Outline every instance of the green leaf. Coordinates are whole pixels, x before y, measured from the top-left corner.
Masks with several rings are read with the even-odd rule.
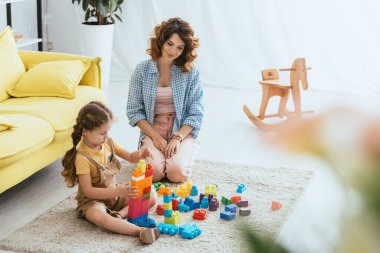
[[[113,15],[121,22],[122,22],[121,16],[120,18],[117,14],[116,14]]]
[[[90,19],[91,14],[91,10],[89,9],[88,8],[85,14],[85,22],[88,22],[89,17]]]
[[[82,5],[82,9],[85,11],[88,9],[89,1],[90,0],[83,0]]]

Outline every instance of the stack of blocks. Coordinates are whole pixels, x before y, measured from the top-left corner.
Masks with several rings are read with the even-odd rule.
[[[156,227],[155,221],[149,218],[148,215],[150,199],[150,195],[152,183],[153,168],[151,164],[146,165],[144,160],[140,160],[137,167],[133,170],[132,176],[131,185],[137,187],[138,193],[136,197],[130,199],[128,213],[128,221],[138,226],[149,227]]]
[[[181,216],[179,212],[180,211],[173,211],[172,208],[172,194],[169,187],[167,187],[164,192],[163,190],[164,208],[164,223],[176,225],[181,223]]]

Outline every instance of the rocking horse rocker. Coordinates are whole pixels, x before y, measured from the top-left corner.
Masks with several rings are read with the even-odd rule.
[[[279,69],[281,71],[290,71],[290,85],[286,84],[279,80],[278,69],[267,69],[262,71],[262,76],[263,80],[259,82],[262,86],[262,99],[260,107],[259,115],[255,116],[250,110],[247,105],[243,105],[243,111],[255,126],[264,131],[274,131],[279,127],[287,123],[288,120],[292,118],[301,118],[303,113],[310,113],[314,111],[301,111],[301,99],[299,82],[301,82],[304,90],[308,90],[307,71],[311,69],[306,67],[305,58],[298,58],[294,60],[291,68]],[[269,100],[272,96],[280,96],[280,100],[277,114],[272,114],[266,115],[265,113]],[[287,117],[285,120],[279,123],[270,124],[263,121],[266,118],[273,118],[275,117]],[[291,91],[294,107],[294,112],[291,112],[286,109],[286,105],[289,95],[289,91]]]

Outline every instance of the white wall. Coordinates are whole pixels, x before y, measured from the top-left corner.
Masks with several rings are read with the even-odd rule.
[[[279,67],[289,67],[295,57],[306,57],[308,65],[314,68],[309,73],[310,89],[317,90],[357,93],[373,93],[380,94],[380,77],[378,73],[380,54],[380,21],[378,13],[380,9],[380,1],[376,0],[320,0],[316,1],[306,0],[270,0],[264,1],[242,0],[129,0],[123,4],[123,23],[117,23],[115,32],[112,63],[111,80],[118,81],[126,81],[137,62],[146,57],[146,50],[150,33],[157,23],[170,17],[179,16],[192,24],[201,42],[197,64],[200,68],[204,83],[219,86],[259,89],[260,70],[266,68]],[[80,53],[81,36],[78,29],[84,15],[79,6],[72,5],[71,1],[49,0],[47,20],[49,39],[53,42],[55,51],[74,53]]]
[[[26,0],[28,1],[16,2],[11,4],[12,20],[12,28],[15,33],[24,35],[24,37],[37,38],[37,9],[35,0]],[[0,31],[4,29],[7,25],[6,12],[6,4],[0,4]],[[37,50],[39,46],[35,45],[21,48],[27,50]]]

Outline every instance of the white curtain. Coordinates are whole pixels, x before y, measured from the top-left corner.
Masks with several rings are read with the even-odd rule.
[[[126,82],[137,63],[147,57],[146,50],[151,32],[156,24],[171,17],[180,17],[192,24],[196,34],[200,39],[200,47],[196,64],[200,69],[204,85],[210,85],[254,89],[260,89],[258,82],[261,78],[260,71],[266,68],[279,68],[290,67],[293,60],[298,57],[305,57],[308,65],[313,69],[308,73],[310,90],[335,91],[356,94],[380,93],[379,61],[380,57],[380,0],[268,0],[264,1],[252,0],[127,0],[123,5],[123,22],[117,24],[115,32],[112,62],[111,80]],[[283,78],[288,78],[288,73],[281,73]]]

